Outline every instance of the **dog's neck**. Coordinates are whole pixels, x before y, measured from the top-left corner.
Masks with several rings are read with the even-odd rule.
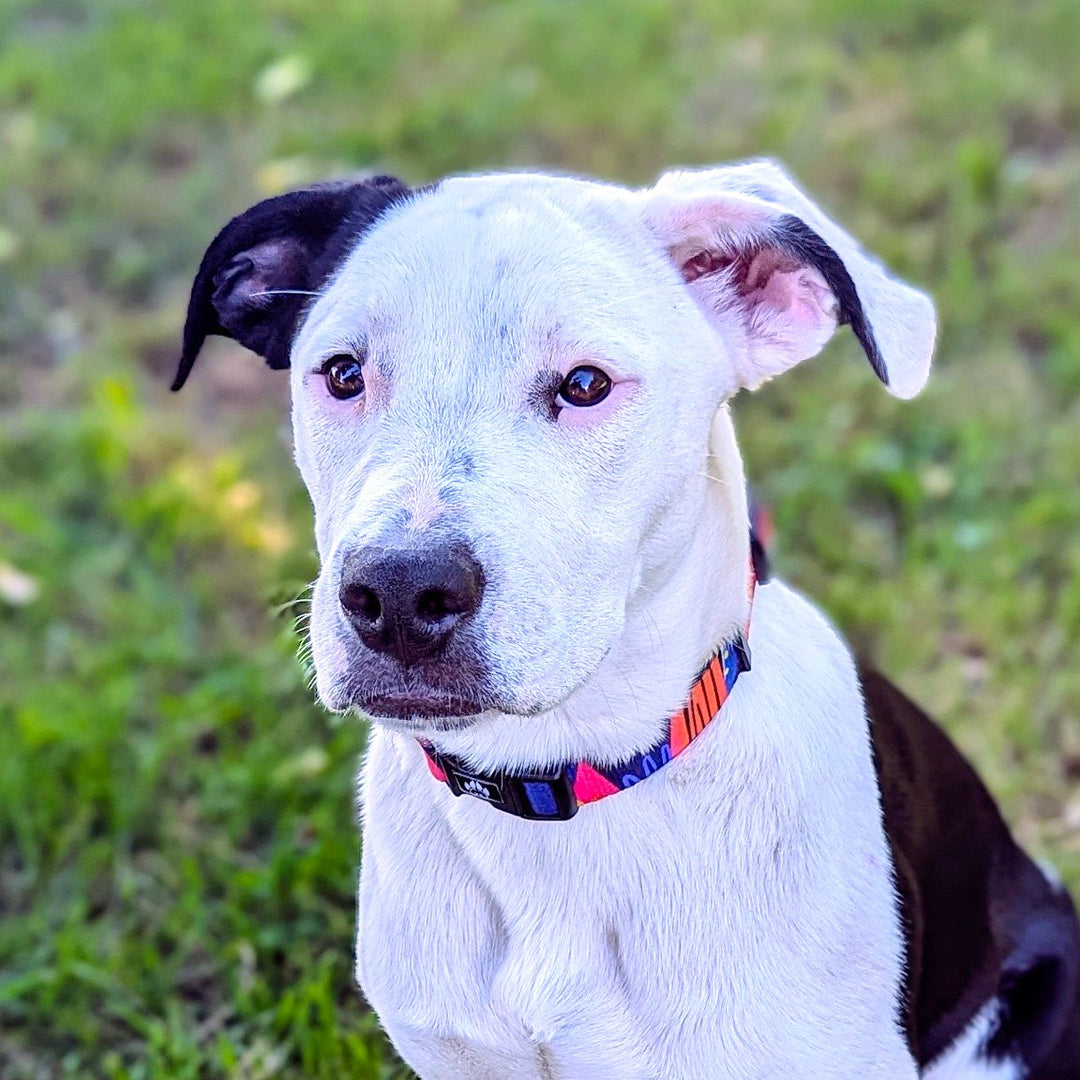
[[[713,649],[721,642],[732,640],[748,622],[749,521],[744,476],[728,408],[719,410],[712,427],[708,473],[703,510],[691,527],[662,539],[659,546],[667,555],[645,571],[628,607],[625,629],[592,676],[555,709],[528,718],[495,712],[465,730],[432,735],[429,740],[440,751],[460,759],[480,771],[538,769],[577,759],[610,766],[645,750],[659,739],[671,714],[684,702],[689,686]]]

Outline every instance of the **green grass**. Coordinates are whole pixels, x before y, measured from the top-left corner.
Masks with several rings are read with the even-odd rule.
[[[180,399],[166,393],[190,278],[206,243],[226,217],[268,193],[357,167],[398,172],[415,183],[452,171],[538,163],[643,183],[667,165],[777,155],[874,250],[937,297],[943,328],[936,373],[924,397],[900,404],[881,392],[850,341],[737,406],[748,472],[776,510],[779,570],[820,601],[854,641],[945,722],[997,793],[1022,839],[1080,886],[1080,234],[1080,7],[1074,1],[766,0],[673,4],[643,0],[381,3],[56,1],[0,3],[0,1078],[387,1078],[401,1073],[352,986],[353,886],[358,853],[351,784],[364,733],[317,711],[296,658],[298,600],[315,571],[308,507],[288,458],[283,378],[228,345],[213,349]]]

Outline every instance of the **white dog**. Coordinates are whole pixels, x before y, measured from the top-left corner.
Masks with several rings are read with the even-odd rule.
[[[669,173],[648,191],[546,175],[465,176],[414,191],[389,178],[319,187],[263,202],[231,222],[209,248],[193,288],[177,390],[209,333],[231,336],[291,373],[296,458],[313,500],[322,570],[314,592],[311,634],[320,697],[331,710],[361,709],[375,718],[361,782],[363,837],[357,968],[360,984],[404,1059],[423,1077],[452,1080],[682,1080],[1080,1077],[1079,936],[1071,902],[1018,850],[974,774],[935,727],[880,676],[860,672],[826,618],[780,581],[753,583],[745,483],[727,402],[819,352],[839,324],[850,323],[880,380],[900,398],[916,394],[928,376],[936,325],[928,298],[891,278],[771,163]]]

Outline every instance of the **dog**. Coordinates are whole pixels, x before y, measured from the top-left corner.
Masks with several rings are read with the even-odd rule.
[[[310,633],[319,697],[331,711],[359,710],[374,719],[360,783],[363,854],[359,881],[357,979],[401,1056],[424,1080],[630,1080],[1080,1077],[1080,927],[1067,892],[1018,848],[981,782],[942,732],[881,675],[859,668],[827,619],[795,591],[753,569],[745,482],[728,402],[819,352],[839,325],[850,325],[878,379],[897,397],[912,398],[927,380],[936,331],[930,299],[892,277],[771,162],[667,173],[645,191],[557,175],[503,174],[451,178],[413,191],[389,176],[334,183],[271,198],[233,219],[210,245],[193,284],[175,390],[184,384],[208,334],[230,337],[291,374],[295,458],[312,498],[321,571],[314,587]]]

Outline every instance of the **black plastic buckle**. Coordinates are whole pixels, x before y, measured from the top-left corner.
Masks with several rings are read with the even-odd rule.
[[[470,795],[502,811],[527,820],[568,820],[576,814],[579,806],[571,780],[564,768],[554,773],[530,773],[511,776],[505,773],[491,774],[478,774],[465,769],[457,760],[435,751],[429,752],[446,777],[448,786],[455,796]]]
[[[751,656],[749,646],[745,639],[744,635],[740,633],[733,643],[733,647],[737,655],[739,662],[739,669],[740,673],[751,671]]]

